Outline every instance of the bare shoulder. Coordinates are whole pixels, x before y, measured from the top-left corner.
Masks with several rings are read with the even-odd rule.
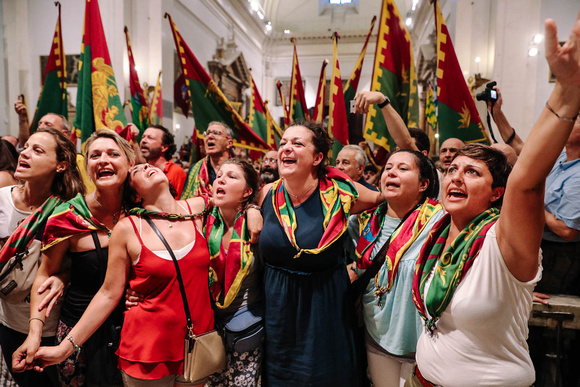
[[[262,204],[265,198],[268,193],[272,188],[273,187],[273,183],[269,183],[262,187],[259,193],[258,198],[258,205],[262,206]]]

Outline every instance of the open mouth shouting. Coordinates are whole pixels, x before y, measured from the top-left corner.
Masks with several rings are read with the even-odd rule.
[[[97,173],[97,179],[107,178],[111,177],[115,175],[115,173],[112,169],[108,168],[102,168],[104,169],[100,169]]]
[[[448,199],[452,201],[456,200],[460,200],[466,198],[467,198],[467,194],[462,190],[455,188],[451,188],[453,189],[449,189],[447,195]]]

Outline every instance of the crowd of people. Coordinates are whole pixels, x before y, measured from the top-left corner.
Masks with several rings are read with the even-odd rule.
[[[66,135],[70,129],[64,117],[51,113],[41,119],[37,132],[27,135],[28,123],[21,120],[19,139],[2,139],[0,158],[0,263],[22,252],[34,263],[33,280],[17,294],[12,284],[0,289],[0,344],[8,376],[19,386],[370,386],[531,386],[537,378],[527,342],[532,300],[547,303],[547,295],[535,292],[578,294],[580,223],[576,198],[580,180],[580,13],[568,42],[559,46],[554,21],[546,20],[546,57],[557,82],[525,143],[516,133],[501,110],[502,98],[489,106],[505,144],[489,146],[448,138],[441,144],[439,167],[428,157],[431,142],[423,130],[407,128],[387,98],[379,92],[359,92],[354,100],[357,113],[367,113],[370,105],[378,105],[398,149],[391,152],[380,171],[368,164],[364,149],[353,144],[340,150],[333,168],[328,157],[332,142],[322,125],[308,121],[294,122],[284,132],[277,151],[266,152],[259,167],[235,155],[232,130],[220,122],[211,122],[203,133],[205,156],[186,171],[171,160],[176,150],[172,133],[158,124],[145,129],[136,147],[109,129],[97,130],[87,141],[81,156]],[[194,382],[183,378],[185,334],[200,335],[216,329],[221,333],[227,356],[224,369]],[[23,117],[26,109],[17,101],[15,109]]]

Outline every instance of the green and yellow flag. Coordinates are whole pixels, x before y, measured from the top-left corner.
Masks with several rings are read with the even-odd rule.
[[[308,109],[306,103],[303,83],[300,71],[297,54],[296,43],[296,39],[292,37],[291,42],[293,43],[294,47],[290,92],[289,111],[289,116],[291,121],[295,121],[299,119],[309,119]]]
[[[131,104],[132,120],[133,124],[137,126],[139,130],[138,140],[140,143],[143,132],[149,127],[149,108],[147,105],[146,101],[138,76],[130,42],[128,29],[125,25],[124,31],[126,36],[127,49],[129,61],[129,66],[130,80],[129,78],[131,97]]]
[[[417,126],[419,111],[417,88],[417,81],[411,43],[410,35],[398,10],[394,0],[383,0],[371,86],[371,91],[380,91],[389,98],[393,107],[403,119],[407,126]],[[363,136],[374,143],[388,150],[394,148],[395,144],[389,133],[380,109],[375,105],[371,105],[366,120]]]
[[[77,137],[84,143],[94,131],[106,128],[120,132],[124,129],[127,123],[111,63],[101,19],[98,0],[85,0],[85,15],[79,69],[76,115],[73,124]]]
[[[349,144],[349,139],[348,126],[343,89],[337,52],[337,47],[339,36],[337,32],[334,32],[332,37],[333,41],[333,49],[332,72],[330,85],[329,106],[329,112],[328,133],[333,140],[332,155],[332,159],[335,160],[338,153],[342,147]]]
[[[363,64],[369,40],[373,31],[376,20],[376,16],[372,16],[371,25],[364,44],[358,59],[344,88],[345,107],[350,105],[350,101],[354,99],[355,97],[360,79]]]
[[[279,138],[277,142],[273,130],[269,125],[267,113],[267,108],[263,101],[254,81],[253,77],[250,73],[251,88],[250,109],[248,121],[248,124],[256,134],[260,136],[260,138],[266,142],[271,149],[277,149],[277,145],[279,142]]]
[[[427,93],[425,113],[426,119],[427,121],[434,130],[436,130],[437,126],[436,107],[436,103],[434,99],[434,94],[433,90],[429,85]]]
[[[64,51],[61,29],[61,6],[59,2],[55,2],[58,7],[58,18],[50,52],[47,62],[44,74],[41,91],[34,116],[32,120],[32,125],[29,132],[34,133],[37,129],[40,118],[49,113],[56,113],[68,118],[68,95],[66,87],[66,59]]]
[[[326,67],[329,61],[325,59],[322,64],[322,65],[317,92],[315,106],[314,105],[312,120],[319,123],[322,123],[324,119],[324,111],[326,88]]]
[[[195,120],[195,127],[200,133],[206,130],[211,121],[221,121],[230,127],[234,132],[234,145],[253,150],[268,150],[269,146],[246,124],[241,116],[232,106],[223,93],[201,65],[185,42],[176,27],[170,15],[166,13],[165,17],[169,20],[186,85],[187,91],[192,104],[193,115]],[[194,130],[193,138],[197,137]]]
[[[435,17],[437,37],[437,81],[436,85],[437,99],[437,119],[439,126],[439,142],[443,143],[446,139],[454,137],[461,139],[464,143],[476,142],[489,143],[486,133],[483,129],[481,121],[473,99],[466,83],[454,50],[452,42],[438,3],[435,0]]]
[[[149,111],[149,120],[150,124],[155,125],[162,125],[163,115],[163,105],[161,83],[161,78],[162,72],[160,69],[159,73],[157,83],[155,87],[153,96],[150,102]]]

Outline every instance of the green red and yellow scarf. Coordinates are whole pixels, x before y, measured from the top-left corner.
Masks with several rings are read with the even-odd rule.
[[[96,230],[105,230],[110,231],[107,227],[92,215],[84,198],[81,194],[77,194],[74,198],[57,206],[48,220],[43,238],[42,251],[47,249],[71,237],[79,234]]]
[[[210,292],[217,307],[222,309],[228,307],[238,294],[242,283],[249,273],[251,264],[254,256],[250,242],[250,236],[247,227],[245,217],[243,213],[239,213],[235,219],[234,227],[227,253],[222,245],[222,241],[226,228],[218,207],[214,207],[208,216],[205,227],[205,233],[210,254],[210,261],[209,280]]]
[[[25,219],[12,234],[7,241],[0,252],[0,269],[19,251],[27,247],[31,241],[35,238],[40,228],[53,212],[57,206],[61,204],[62,200],[57,196],[50,196],[39,208]]]
[[[407,218],[390,236],[390,242],[385,259],[385,264],[388,271],[387,278],[387,282],[385,286],[381,286],[379,282],[379,272],[375,277],[375,284],[377,289],[374,294],[379,298],[380,304],[380,296],[390,291],[394,282],[402,256],[412,245],[423,230],[433,215],[442,210],[442,206],[432,199],[427,198],[424,203],[418,206]],[[374,246],[382,229],[383,223],[387,208],[382,203],[372,214],[365,226],[357,245],[356,254],[358,259],[356,264],[360,268],[367,269],[372,262],[371,255]]]
[[[356,201],[358,197],[358,193],[351,180],[343,173],[333,167],[328,167],[326,176],[319,179],[319,187],[320,197],[324,218],[323,226],[325,230],[317,248],[313,249],[302,249],[298,246],[295,235],[297,224],[295,215],[291,200],[284,186],[284,180],[281,179],[273,183],[272,192],[272,202],[274,211],[285,233],[292,245],[298,252],[294,258],[298,258],[302,253],[317,254],[324,250],[344,234],[347,228],[351,207]]]
[[[457,287],[468,271],[479,254],[487,233],[499,217],[499,210],[493,207],[480,214],[464,229],[460,233],[450,245],[447,250],[443,251],[450,229],[450,217],[447,213],[441,220],[436,223],[428,235],[417,260],[412,288],[414,302],[421,317],[425,322],[427,329],[432,333],[436,328],[436,324],[450,302]],[[435,266],[434,274],[427,295],[424,291],[426,281]]]
[[[207,156],[198,161],[190,170],[185,184],[181,199],[186,199],[198,196],[205,196],[212,197],[212,187],[209,181],[209,171],[208,166],[209,160],[209,156]]]

